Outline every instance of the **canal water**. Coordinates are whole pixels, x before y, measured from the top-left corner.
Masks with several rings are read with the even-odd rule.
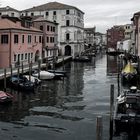
[[[91,62],[86,63],[74,62],[70,62],[66,63],[64,68],[67,72],[67,77],[61,80],[43,81],[41,85],[37,87],[34,93],[11,91],[15,98],[14,101],[11,105],[0,105],[0,139],[7,140],[96,140],[96,120],[97,116],[102,116],[103,122],[103,140],[109,140],[109,130],[110,90],[110,85],[114,83],[115,89],[115,97],[117,93],[117,75],[116,77],[117,67],[116,58],[112,57],[107,59],[106,55],[102,54],[98,54],[95,59]],[[61,67],[58,69],[62,69]]]

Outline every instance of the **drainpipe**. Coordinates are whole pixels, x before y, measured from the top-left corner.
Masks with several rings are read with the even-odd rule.
[[[10,32],[10,36],[9,43],[10,41],[9,52],[9,68],[11,66],[12,68],[11,58],[12,54],[11,56],[12,51],[11,53],[12,41],[11,37],[12,39],[11,33],[11,29],[9,30]]]

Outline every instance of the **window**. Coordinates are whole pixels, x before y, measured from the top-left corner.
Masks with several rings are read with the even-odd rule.
[[[27,59],[27,53],[25,53],[25,59]]]
[[[23,60],[23,54],[21,54],[21,60]]]
[[[1,44],[8,44],[9,36],[5,34],[6,35],[1,35]]]
[[[47,31],[51,30],[50,29],[50,26],[48,24],[47,26]]]
[[[51,25],[51,31],[53,31],[53,27]]]
[[[49,12],[46,12],[46,16],[50,15],[49,14]]]
[[[31,35],[28,35],[28,43],[31,43]]]
[[[70,40],[70,34],[68,33],[66,33],[66,40]]]
[[[53,27],[53,32],[55,32],[55,27]]]
[[[70,21],[68,20],[66,20],[66,26],[70,26]]]
[[[33,53],[31,53],[31,58],[33,58]]]
[[[49,38],[48,35],[46,39],[48,40],[46,40],[48,44],[49,42]]]
[[[1,15],[2,15],[1,11],[0,14]]]
[[[28,53],[28,60],[30,60],[30,53]]]
[[[18,63],[20,60],[20,54],[18,54]]]
[[[31,16],[34,16],[34,13],[31,13]]]
[[[14,54],[14,61],[16,61],[16,56],[18,55]]]
[[[56,11],[53,11],[53,15],[56,15]]]
[[[34,40],[34,42],[37,43],[37,40],[35,35]]]
[[[18,35],[14,35],[14,42],[15,44],[18,43]]]
[[[66,14],[68,15],[69,14],[69,10],[66,10]]]
[[[24,35],[22,35],[22,43],[24,43]]]
[[[11,13],[11,17],[14,17],[14,13]]]
[[[43,25],[41,25],[40,28],[40,30],[44,31],[43,30]]]
[[[42,36],[39,36],[39,43],[42,43]]]

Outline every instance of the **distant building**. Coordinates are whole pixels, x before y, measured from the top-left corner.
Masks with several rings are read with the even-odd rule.
[[[88,48],[96,46],[95,45],[95,29],[97,28],[94,27],[92,28],[84,28],[84,39],[85,45],[85,49]]]
[[[125,39],[130,39],[131,37],[132,32],[133,28],[132,24],[124,24],[126,25],[122,25],[124,29],[124,33]]]
[[[17,10],[8,6],[6,7],[0,7],[0,16],[7,15],[11,17],[20,17],[20,12]]]
[[[136,12],[138,13],[134,13],[133,18],[130,20],[133,22],[133,26],[132,41],[132,45],[134,49],[134,54],[140,56],[140,12]]]
[[[77,55],[79,55],[83,50],[84,52],[84,12],[77,8],[73,6],[68,5],[56,2],[51,2],[46,4],[45,4],[28,9],[22,11],[21,14],[23,16],[34,16],[43,15],[43,17],[47,20],[59,23],[58,28],[58,39],[59,55],[70,55],[74,57]]]
[[[117,43],[118,41],[122,41],[123,40],[125,36],[124,35],[124,28],[121,26],[113,26],[112,28],[107,30],[107,48],[110,48],[116,50],[117,48]]]
[[[22,27],[21,25],[21,21],[17,18],[16,18],[13,20],[11,20],[6,18],[2,19],[1,17],[0,22],[0,68],[4,68],[12,66],[15,67],[20,64],[23,63],[23,65],[28,64],[28,62],[32,61],[33,63],[38,61],[42,56],[42,39],[43,33],[42,31],[32,27],[28,28]]]
[[[43,18],[45,17],[41,17],[37,18],[37,19],[33,21],[33,25],[34,27],[39,29],[43,31],[43,50],[42,54],[43,52],[42,56],[44,60],[52,60],[55,56],[55,59],[58,55],[58,23],[49,21],[45,19]]]

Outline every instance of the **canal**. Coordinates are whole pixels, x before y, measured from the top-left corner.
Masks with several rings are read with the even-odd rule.
[[[106,55],[98,54],[95,61],[87,63],[72,62],[66,63],[64,68],[67,72],[67,76],[63,80],[59,80],[43,81],[41,85],[37,87],[34,93],[11,91],[15,98],[14,101],[11,105],[0,105],[0,139],[7,140],[96,140],[96,120],[97,116],[102,116],[103,120],[103,140],[109,140],[109,129],[110,91],[110,85],[113,84],[115,85],[115,94],[117,91],[117,76],[113,74],[117,72],[116,66],[117,66],[115,57],[111,57],[107,59]],[[58,69],[62,69],[61,67]]]

